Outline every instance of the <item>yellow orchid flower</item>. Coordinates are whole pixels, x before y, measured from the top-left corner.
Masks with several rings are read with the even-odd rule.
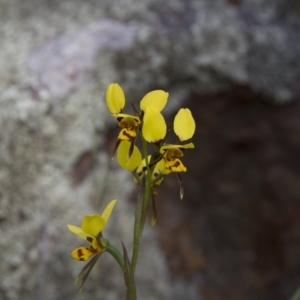
[[[69,230],[82,238],[90,244],[89,247],[79,247],[72,251],[71,255],[75,260],[85,261],[92,257],[83,268],[75,280],[75,285],[81,277],[82,280],[79,292],[81,292],[84,284],[89,274],[93,268],[99,258],[104,251],[112,255],[115,260],[116,260],[123,272],[125,268],[125,263],[124,259],[119,250],[112,245],[105,239],[102,236],[102,232],[105,227],[108,220],[117,201],[118,200],[112,200],[106,207],[101,215],[93,214],[95,215],[88,215],[83,218],[81,225],[81,227],[74,226],[72,225],[68,225]]]
[[[194,144],[192,143],[187,143],[189,144],[181,145],[168,145],[164,144],[160,149],[160,153],[162,154],[163,158],[162,160],[157,163],[156,167],[157,177],[160,176],[164,177],[172,172],[176,173],[179,185],[180,193],[180,198],[183,199],[184,191],[183,186],[183,182],[180,175],[180,172],[186,172],[187,170],[186,168],[179,158],[183,156],[183,152],[185,149],[194,148]],[[158,180],[159,185],[162,180]]]
[[[163,155],[164,163],[162,161],[157,167],[160,173],[167,175],[167,171],[172,172],[186,172],[186,168],[183,164],[179,158],[183,156],[183,152],[185,149],[194,148],[194,143],[190,143],[183,145],[170,145],[164,144],[160,149],[160,153]],[[184,141],[190,139],[194,134],[196,125],[193,117],[190,110],[186,108],[181,108],[176,115],[174,119],[174,131],[180,140],[180,141]]]
[[[171,145],[165,144],[160,147],[160,154],[162,155],[163,159],[158,162],[155,167],[154,173],[153,173],[156,178],[164,177],[172,172],[176,172],[180,188],[180,198],[183,199],[183,186],[181,178],[179,174],[181,172],[185,172],[188,170],[186,168],[179,158],[183,156],[183,151],[186,149],[194,148],[194,143],[189,143],[184,145]],[[175,134],[179,137],[180,141],[184,141],[190,139],[194,135],[195,129],[195,122],[192,115],[190,110],[181,108],[178,112],[174,120],[174,130]],[[157,186],[161,183],[162,179],[157,180]]]
[[[81,228],[73,225],[68,225],[68,229],[75,234],[82,238],[91,245],[88,247],[79,247],[73,250],[71,254],[72,258],[77,260],[84,261],[88,260],[92,255],[98,254],[104,251],[105,247],[102,245],[100,245],[99,239],[101,233],[106,226],[106,224],[117,201],[118,200],[112,200],[106,207],[101,215],[96,214],[92,215],[88,215],[83,218],[81,225]]]
[[[136,135],[137,128],[140,123],[140,120],[138,116],[135,116],[126,114],[122,114],[122,111],[125,105],[125,96],[123,91],[120,85],[116,83],[112,83],[107,87],[106,98],[106,103],[110,112],[118,121],[119,125],[122,129],[118,137],[118,140],[126,141],[134,139]]]
[[[164,168],[172,172],[186,172],[186,168],[183,164],[179,158],[183,156],[183,152],[185,149],[194,148],[194,144],[192,143],[188,143],[190,144],[180,145],[165,145],[160,148],[160,152],[162,155],[164,159],[165,163]]]

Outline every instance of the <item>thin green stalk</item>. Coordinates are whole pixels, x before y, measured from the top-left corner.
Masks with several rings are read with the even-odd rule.
[[[142,212],[141,222],[140,227],[140,239],[141,237],[143,232],[144,226],[146,219],[148,207],[149,199],[151,193],[152,181],[151,183],[152,177],[153,167],[150,168],[148,160],[148,153],[147,144],[146,140],[142,137],[143,151],[146,158],[146,166],[147,170],[145,186],[144,197]]]
[[[143,153],[145,158],[147,171],[146,179],[142,183],[144,186],[141,191],[142,193],[139,198],[137,204],[135,217],[134,234],[133,252],[131,262],[131,269],[133,274],[134,274],[136,266],[139,251],[140,241],[143,231],[146,218],[149,200],[151,188],[151,183],[152,171],[149,166],[148,158],[148,154],[147,143],[141,134],[142,141]]]
[[[131,262],[131,268],[133,275],[134,273],[138,256],[139,249],[140,233],[140,228],[142,212],[144,196],[145,184],[145,180],[143,179],[141,183],[141,187],[140,192],[138,196],[136,207],[135,215],[134,230],[133,250]]]

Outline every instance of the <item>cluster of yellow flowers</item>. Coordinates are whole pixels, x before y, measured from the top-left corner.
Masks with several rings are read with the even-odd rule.
[[[164,118],[161,112],[164,108],[167,102],[169,94],[161,90],[155,90],[148,93],[144,96],[140,102],[140,106],[141,112],[134,115],[123,114],[122,111],[125,105],[125,97],[122,89],[117,83],[113,83],[108,86],[106,97],[106,103],[112,115],[118,122],[121,129],[115,151],[117,150],[117,160],[122,167],[132,172],[137,182],[141,179],[146,172],[146,163],[150,164],[154,169],[152,176],[153,185],[159,185],[165,176],[173,172],[177,173],[182,172],[186,172],[186,168],[180,159],[183,155],[184,150],[190,148],[195,148],[193,143],[183,144],[168,144],[164,142],[167,132],[167,126]],[[174,119],[173,129],[180,142],[187,141],[193,137],[195,130],[195,122],[190,110],[186,108],[181,108],[176,115]],[[152,156],[148,155],[148,162],[143,159],[139,150],[135,145],[135,141],[138,131],[140,131],[143,139],[157,147],[157,151]],[[183,196],[182,187],[181,189],[181,199]]]

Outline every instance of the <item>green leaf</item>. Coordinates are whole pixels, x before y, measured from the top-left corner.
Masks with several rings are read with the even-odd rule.
[[[124,279],[126,287],[126,300],[136,300],[136,291],[134,277],[132,273],[132,272],[129,259],[128,256],[127,251],[123,243],[122,242],[123,253],[125,264],[124,275]]]
[[[95,264],[99,258],[100,256],[103,252],[101,252],[91,259],[83,268],[77,277],[75,281],[75,286],[77,283],[81,276],[82,278],[82,284],[81,282],[79,293],[83,292],[82,291],[83,286],[88,276]]]

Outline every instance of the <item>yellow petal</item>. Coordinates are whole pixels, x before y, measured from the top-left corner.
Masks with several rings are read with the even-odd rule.
[[[164,152],[166,153],[163,154],[164,158],[175,158],[182,157],[183,155],[183,151],[179,150],[181,149],[175,148],[174,149],[170,149]]]
[[[98,251],[91,252],[90,248],[84,247],[79,247],[75,249],[71,252],[72,259],[73,258],[77,260],[84,261],[85,261],[89,259],[89,257],[97,253]]]
[[[187,143],[189,144],[181,145],[165,145],[160,148],[160,153],[163,154],[167,151],[172,150],[168,153],[172,153],[175,155],[172,157],[181,157],[182,155],[182,151],[186,149],[193,148],[194,148],[194,144],[192,143]],[[177,150],[181,151],[179,152],[175,151]],[[178,154],[181,153],[181,155]]]
[[[144,115],[142,132],[143,136],[147,142],[152,143],[158,142],[160,140],[164,139],[167,129],[165,121],[163,116],[155,107],[151,106],[147,106],[145,110],[145,114]]]
[[[146,107],[149,106],[153,106],[160,112],[165,106],[166,105],[169,93],[166,92],[162,90],[155,90],[146,94],[143,98],[140,103],[140,107],[142,111],[145,111]]]
[[[196,125],[193,117],[190,110],[188,109],[181,108],[175,117],[174,122],[174,131],[181,141],[184,141],[190,139],[194,134]]]
[[[111,201],[110,201],[106,207],[105,208],[101,216],[103,216],[101,217],[105,220],[105,224],[107,222],[115,205],[117,201],[116,199]]]
[[[118,139],[126,141],[128,141],[135,137],[136,137],[136,133],[137,127],[138,126],[140,122],[139,117],[123,114],[117,114],[115,116],[119,123],[119,126],[124,129],[122,129],[118,137]]]
[[[86,236],[88,236],[87,234],[83,232],[83,230],[79,227],[72,225],[67,225],[68,229],[72,232],[81,237],[82,237],[84,240]]]
[[[142,157],[140,151],[135,145],[132,154],[128,159],[128,154],[130,149],[131,143],[127,141],[122,141],[119,146],[117,152],[117,160],[121,167],[132,172],[133,171],[140,165],[142,161]]]
[[[163,176],[170,174],[171,172],[170,170],[166,169],[165,165],[165,161],[166,160],[162,159],[156,164],[153,174],[158,174],[153,176],[159,177],[157,176],[159,176],[159,174],[165,175]]]
[[[125,141],[129,141],[134,138],[136,137],[136,130],[128,128],[123,128],[119,134],[118,137],[119,140]]]
[[[83,218],[81,225],[81,227],[83,231],[84,232],[91,235],[95,237],[105,228],[105,221],[102,216],[95,214],[93,215],[88,215]]]
[[[94,236],[83,231],[82,228],[75,226],[71,225],[67,225],[69,230],[83,239],[88,242],[95,248],[97,247],[98,243],[95,237]]]
[[[123,91],[119,84],[115,83],[111,83],[108,87],[106,93],[106,102],[109,110],[112,114],[116,114],[121,112],[125,105],[125,96]]]
[[[119,126],[123,128],[128,127],[136,127],[140,124],[140,120],[138,116],[130,115],[126,114],[122,114],[120,113],[118,114],[113,114],[113,115],[117,120],[119,122]]]
[[[165,162],[165,168],[171,171],[172,172],[186,172],[187,169],[186,168],[183,164],[180,159],[176,158],[174,159],[170,159],[172,160],[167,159]]]

